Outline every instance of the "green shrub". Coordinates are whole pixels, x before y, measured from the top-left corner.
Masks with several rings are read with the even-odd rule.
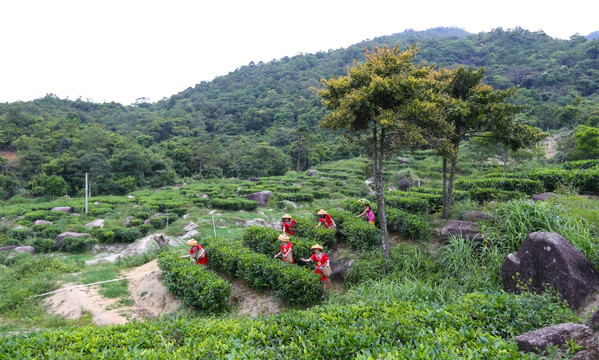
[[[294,217],[297,223],[294,227],[294,235],[302,238],[309,242],[313,245],[317,243],[321,245],[326,249],[330,249],[336,244],[335,229],[327,229],[323,226],[316,228],[315,227],[318,223],[313,220],[307,218],[301,217]]]
[[[192,201],[194,205],[198,206],[199,207],[209,207],[210,205],[210,199],[208,198],[194,197]]]
[[[142,236],[140,231],[136,228],[130,228],[114,227],[113,230],[114,234],[113,239],[115,242],[124,243],[133,243]]]
[[[32,228],[35,233],[35,236],[41,238],[54,238],[58,235],[63,232],[61,228],[55,225],[51,225],[48,224],[44,225],[33,225]]]
[[[47,253],[51,252],[55,250],[56,242],[53,238],[41,238],[37,237],[30,240],[29,245],[33,246],[35,249],[37,253]]]
[[[576,161],[566,162],[562,164],[563,168],[567,170],[582,170],[591,168],[599,166],[599,160],[597,159],[594,159],[590,160],[582,160]]]
[[[8,231],[8,237],[19,243],[23,243],[28,238],[32,237],[32,232],[30,229],[24,228],[13,228]]]
[[[352,248],[365,251],[375,249],[381,246],[381,234],[380,229],[372,225],[363,219],[354,217],[350,221],[349,219],[343,222],[338,228],[338,230],[342,238],[346,240]]]
[[[442,202],[442,197],[430,194],[425,194],[393,191],[385,195],[385,204],[390,207],[407,211],[413,213],[433,213],[438,210],[438,206],[433,206],[438,203],[439,198]],[[431,201],[433,199],[436,201]]]
[[[319,276],[306,267],[302,267],[285,263],[270,256],[254,252],[243,246],[228,239],[218,238],[214,239],[203,239],[203,245],[209,255],[209,264],[230,276],[241,278],[250,286],[259,290],[270,289],[276,295],[287,300],[291,304],[308,304],[315,303],[322,293],[322,287],[319,282]]]
[[[23,214],[25,220],[32,222],[36,220],[56,221],[61,218],[70,216],[70,214],[61,211],[39,210],[33,210],[35,211],[30,211]]]
[[[152,225],[148,224],[142,224],[138,226],[138,228],[141,234],[145,236],[146,235],[151,231],[152,227]]]
[[[495,200],[496,201],[510,201],[508,200],[523,198],[528,197],[526,194],[518,191],[514,191],[502,190],[494,188],[473,188],[467,191],[467,192],[470,199],[481,203]]]
[[[277,193],[277,197],[282,200],[286,200],[296,202],[313,202],[314,200],[314,195],[310,193],[303,193],[297,192],[295,193]]]
[[[396,232],[403,236],[419,241],[423,241],[427,240],[432,232],[432,228],[427,216],[411,214],[409,212],[393,208],[386,208],[387,229],[392,232]]]
[[[95,238],[98,242],[103,243],[110,243],[114,242],[114,232],[113,228],[107,227],[103,228],[97,227],[93,227],[90,231],[90,235]]]
[[[165,227],[167,223],[167,216],[161,215],[163,216],[160,216],[152,217],[148,219],[149,223],[153,228],[157,229],[161,229]]]
[[[163,280],[168,291],[181,298],[185,306],[190,306],[202,311],[206,311],[210,313],[221,311],[225,306],[229,298],[231,291],[231,287],[229,283],[223,280],[215,273],[208,270],[204,266],[193,264],[187,259],[181,259],[177,253],[173,252],[163,252],[159,257],[159,266],[163,272]]]
[[[233,211],[237,211],[241,210],[248,211],[252,211],[258,209],[259,203],[255,201],[243,199],[234,198],[232,199],[211,199],[211,206],[214,208]]]
[[[129,227],[137,227],[143,224],[144,222],[145,221],[137,218],[134,218],[129,221],[126,226]]]
[[[88,249],[91,244],[93,244],[93,240],[87,238],[79,237],[65,237],[62,241],[60,250],[65,252],[72,253],[79,253],[84,251]]]
[[[520,192],[530,195],[535,194],[542,193],[544,190],[543,184],[539,180],[535,180],[518,178],[479,178],[481,179],[467,180],[460,180],[456,181],[455,185],[457,189],[466,190],[479,189],[483,188],[488,189],[495,189]]]

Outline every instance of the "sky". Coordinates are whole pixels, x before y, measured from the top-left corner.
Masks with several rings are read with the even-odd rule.
[[[0,0],[0,102],[28,101],[52,94],[64,99],[91,101],[100,103],[113,101],[128,105],[143,97],[153,102],[177,93],[200,82],[213,80],[251,62],[268,61],[298,54],[344,48],[367,39],[401,32],[407,29],[424,30],[440,26],[461,28],[472,33],[486,32],[499,27],[505,30],[519,27],[532,31],[543,31],[553,38],[568,39],[574,34],[585,35],[599,30],[599,1],[589,0],[510,0],[496,1],[474,0],[342,0],[162,0]]]

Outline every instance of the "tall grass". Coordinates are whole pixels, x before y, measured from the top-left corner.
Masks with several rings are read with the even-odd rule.
[[[535,202],[531,200],[520,200],[511,201],[497,209],[496,220],[493,225],[484,228],[485,237],[501,251],[505,253],[513,252],[517,250],[526,236],[534,231],[546,231],[558,233],[569,241],[588,258],[595,267],[599,269],[599,239],[593,236],[590,225],[581,217],[570,215],[561,204],[550,202]]]

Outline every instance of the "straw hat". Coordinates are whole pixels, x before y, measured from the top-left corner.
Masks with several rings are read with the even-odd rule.
[[[317,244],[313,245],[311,248],[311,250],[320,249],[322,251],[323,251],[323,247],[321,245]]]
[[[284,234],[282,234],[278,236],[278,239],[284,242],[289,242],[290,240],[288,236]]]
[[[359,203],[365,206],[365,205],[369,205],[369,201],[367,199],[361,198],[363,199],[359,199],[358,202]]]
[[[317,213],[317,215],[327,215],[327,213],[324,209],[320,209]]]
[[[288,214],[284,214],[281,219],[283,220],[286,219],[292,219],[292,216]]]
[[[188,240],[186,243],[191,246],[195,246],[199,244],[198,243],[195,239],[191,238],[193,239]]]

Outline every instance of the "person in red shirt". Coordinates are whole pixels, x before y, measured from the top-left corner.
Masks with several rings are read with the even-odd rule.
[[[283,234],[288,234],[286,235],[293,236],[294,234],[292,227],[297,223],[289,214],[284,214],[282,217],[282,228]]]
[[[190,250],[189,255],[180,256],[182,257],[180,258],[192,257],[190,258],[195,259],[195,263],[197,264],[206,265],[208,260],[207,257],[205,250],[203,249],[201,245],[199,245],[195,239],[191,239],[186,242],[186,243],[191,246]]]
[[[281,256],[281,260],[284,262],[289,262],[290,264],[294,264],[294,260],[292,254],[292,242],[291,244],[290,239],[286,234],[282,234],[278,236],[278,240],[282,241],[281,246],[281,251],[274,256],[274,258]]]
[[[314,227],[317,228],[322,224],[325,223],[325,228],[332,228],[336,230],[336,225],[332,218],[324,209],[320,209],[317,213],[318,216],[319,214],[319,224]]]
[[[320,280],[323,285],[324,290],[326,290],[326,286],[328,278],[323,271],[326,267],[330,272],[330,267],[329,260],[328,256],[324,253],[322,245],[316,244],[311,247],[313,254],[309,259],[300,258],[303,262],[308,262],[315,261],[315,268],[314,273],[321,275]]]

